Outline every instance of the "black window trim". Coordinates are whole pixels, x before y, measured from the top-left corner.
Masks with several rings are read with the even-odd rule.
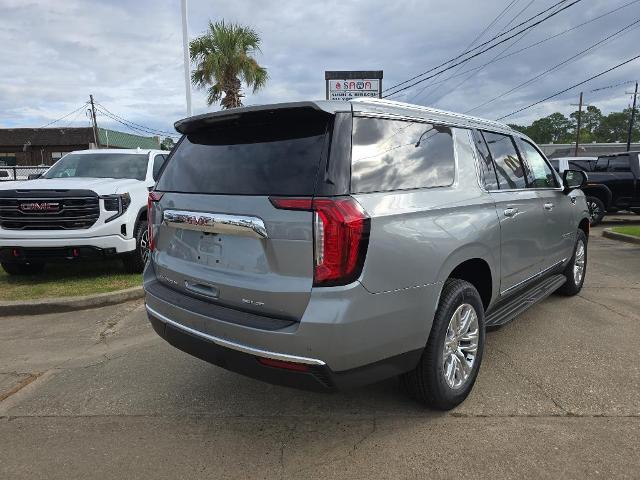
[[[472,146],[473,152],[476,162],[476,168],[479,185],[483,191],[488,192],[500,191],[500,185],[495,166],[494,160],[485,138],[480,129],[474,128],[470,130],[470,139]],[[479,163],[482,162],[480,153],[477,148],[476,143],[476,135],[480,141],[484,143],[492,165],[493,165],[493,171],[498,189],[494,190],[487,189],[482,165]],[[497,133],[496,131],[491,133]]]
[[[547,165],[550,169],[556,180],[558,187],[527,187],[528,190],[555,190],[559,191],[563,190],[562,182],[557,171],[552,166],[547,158],[543,153],[532,141],[521,136],[516,136],[516,146],[519,151],[521,148],[519,142],[525,142],[532,146],[541,156]],[[519,153],[521,159],[525,159],[526,162],[529,162],[523,149]],[[530,167],[527,163],[527,170],[531,171]],[[527,180],[527,185],[529,185],[528,178]]]
[[[451,188],[457,186],[459,181],[458,154],[456,143],[456,129],[464,129],[469,130],[469,127],[463,127],[452,123],[433,120],[425,118],[401,116],[392,114],[369,112],[354,112],[352,118],[363,118],[380,119],[405,122],[435,125],[449,128],[451,132],[452,140],[454,163],[454,171],[452,183],[445,185],[430,187],[419,187],[379,190],[364,192],[354,192],[350,180],[349,189],[351,195],[363,195],[394,192],[403,192]],[[351,172],[353,169],[353,135],[354,129],[352,127],[351,155],[350,164]]]
[[[510,138],[517,154],[522,167],[526,173],[528,166],[523,162],[523,158],[517,143],[515,135],[499,131],[488,129],[476,129],[481,135],[483,140],[487,146],[491,160],[494,166],[494,172],[497,172],[495,162],[493,155],[484,137],[483,132],[506,136]],[[525,188],[517,188],[501,189],[499,179],[497,179],[498,186],[498,189],[493,190],[489,190],[482,186],[483,190],[489,193],[523,191],[534,191],[540,188],[529,188],[529,180],[527,175],[525,174]],[[476,148],[475,143],[472,147]]]

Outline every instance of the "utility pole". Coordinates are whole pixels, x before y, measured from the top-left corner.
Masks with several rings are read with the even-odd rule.
[[[578,157],[578,151],[580,139],[581,119],[582,110],[583,104],[583,92],[580,92],[579,102],[578,107],[579,107],[578,112],[577,120],[576,137],[576,141],[574,153],[574,157]],[[575,103],[570,105],[575,106]]]
[[[93,96],[94,95],[90,94],[90,101],[92,116],[92,123],[93,129],[94,143],[96,146],[96,148],[99,148],[98,135],[98,130],[96,116],[94,101]]]
[[[188,28],[187,5],[187,0],[181,0],[182,22],[183,51],[185,84],[186,94],[187,116],[192,116],[191,95],[190,70],[190,63],[188,39]]]
[[[630,121],[629,125],[627,142],[626,151],[630,151],[631,145],[632,136],[633,128],[635,120],[636,102],[637,97],[638,93],[638,83],[636,80],[635,86],[635,90],[633,94],[633,105],[631,113]],[[626,92],[629,94],[632,92]]]

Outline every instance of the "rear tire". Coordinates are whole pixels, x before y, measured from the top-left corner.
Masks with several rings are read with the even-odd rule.
[[[590,222],[591,226],[597,225],[601,222],[604,217],[606,213],[606,208],[603,202],[599,198],[591,196],[587,196],[586,199],[587,205],[589,209],[590,218]]]
[[[557,291],[560,294],[566,296],[573,296],[579,293],[584,283],[587,269],[587,237],[585,233],[579,229],[576,236],[576,243],[572,257],[563,273],[567,280]]]
[[[402,376],[401,381],[410,395],[422,403],[434,409],[447,410],[452,409],[466,399],[476,380],[483,354],[485,334],[484,319],[484,310],[481,298],[475,287],[468,282],[457,279],[450,279],[445,282],[426,347],[416,368]]]
[[[17,275],[34,275],[42,272],[44,268],[45,264],[43,263],[28,263],[24,264],[14,263],[1,263],[2,267],[7,274],[16,276]]]
[[[125,255],[123,259],[124,268],[127,273],[142,273],[146,264],[149,255],[148,228],[147,221],[139,221],[134,230],[134,236],[136,239],[136,250]]]

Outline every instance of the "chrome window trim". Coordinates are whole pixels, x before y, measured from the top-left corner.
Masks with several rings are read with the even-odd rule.
[[[211,342],[223,347],[249,354],[261,357],[290,362],[321,366],[327,365],[324,361],[317,359],[281,353],[273,352],[252,347],[211,335],[199,331],[179,323],[158,312],[147,305],[145,305],[148,314],[163,322],[179,329],[183,331]]]
[[[549,271],[561,265],[568,260],[564,258],[543,270],[531,276],[526,279],[521,281],[514,285],[500,292],[500,296],[506,294],[522,285],[539,277],[543,275]]]
[[[163,224],[177,228],[214,233],[247,236],[261,239],[269,237],[263,220],[254,216],[233,215],[217,213],[195,212],[191,211],[167,209],[163,213]]]
[[[493,126],[489,127],[482,127],[469,125],[468,123],[460,123],[450,119],[443,119],[435,117],[420,117],[383,112],[353,111],[353,118],[379,118],[392,120],[407,121],[422,123],[427,123],[445,126],[453,128],[461,128],[469,130],[474,128],[478,129],[482,128],[488,131],[495,131],[500,134],[513,135],[514,130],[505,129],[501,131],[499,128]]]

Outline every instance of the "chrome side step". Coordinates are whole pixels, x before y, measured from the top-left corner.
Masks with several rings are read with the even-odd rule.
[[[534,304],[546,298],[566,282],[566,277],[560,273],[549,277],[537,283],[521,292],[516,294],[511,298],[489,310],[485,317],[485,326],[489,327],[503,325],[512,320]]]

